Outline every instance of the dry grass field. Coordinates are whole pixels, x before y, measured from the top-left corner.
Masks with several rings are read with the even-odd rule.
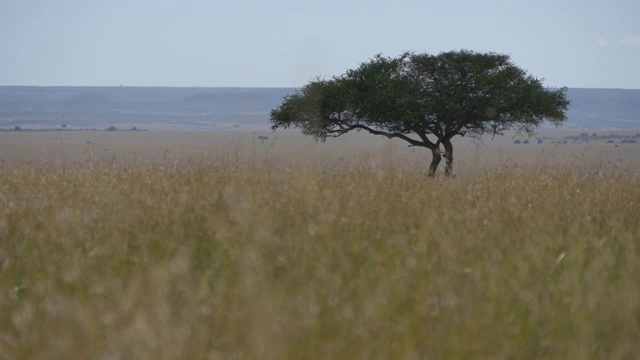
[[[458,139],[453,178],[425,178],[429,154],[398,142],[357,134],[320,144],[294,133],[8,132],[0,133],[0,359],[273,359],[290,358],[362,359],[483,358],[633,359],[640,356],[640,144],[513,144],[512,136],[476,143]]]
[[[422,148],[410,147],[401,140],[392,140],[363,133],[349,134],[336,139],[328,139],[326,143],[320,143],[295,131],[259,132],[247,131],[225,132],[157,132],[53,131],[24,131],[20,132],[0,132],[0,163],[6,166],[14,167],[25,163],[69,166],[96,161],[125,164],[147,164],[169,159],[180,162],[200,162],[204,158],[224,159],[231,163],[241,159],[263,167],[287,167],[293,164],[307,162],[332,166],[353,165],[391,169],[400,168],[415,171],[425,171],[431,159],[430,151]],[[532,137],[530,144],[513,145],[514,139],[526,139],[512,134],[494,138],[486,137],[479,141],[458,137],[454,139],[454,174],[473,174],[479,170],[510,165],[538,169],[557,164],[589,165],[599,163],[640,166],[640,138],[636,137],[636,132],[622,132],[602,131],[596,133],[635,136],[637,144],[610,144],[603,141],[584,143],[551,144],[549,139],[538,145]],[[578,135],[578,131],[541,131],[539,136],[561,138],[568,135]],[[260,140],[259,136],[267,136],[267,140]]]

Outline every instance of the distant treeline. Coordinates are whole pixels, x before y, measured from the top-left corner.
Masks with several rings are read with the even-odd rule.
[[[28,128],[23,130],[20,126],[16,126],[12,128],[0,128],[0,132],[17,132],[28,131],[26,132],[35,131],[49,131],[66,132],[89,131],[101,131],[100,129],[90,128],[72,128],[74,129],[66,128],[42,128],[32,129]],[[112,126],[103,130],[105,131],[148,131],[148,129],[139,129],[136,127],[125,129],[119,129]]]
[[[580,143],[594,141],[605,141],[608,143],[615,143],[617,142],[623,144],[632,143],[636,143],[640,141],[640,132],[633,135],[615,134],[601,134],[595,133],[589,134],[584,132],[578,135],[567,135],[561,138],[549,136],[545,136],[537,138],[537,143],[543,143],[544,141],[548,141],[553,144]]]

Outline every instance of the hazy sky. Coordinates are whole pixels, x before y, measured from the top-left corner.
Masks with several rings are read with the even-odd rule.
[[[379,53],[388,56],[396,56],[405,51],[436,53],[450,50],[465,49],[509,54],[514,62],[538,78],[544,78],[547,86],[614,88],[640,88],[640,0],[506,0],[502,1],[468,0],[201,0],[0,0],[0,85],[185,86],[298,87],[317,76],[338,75]]]

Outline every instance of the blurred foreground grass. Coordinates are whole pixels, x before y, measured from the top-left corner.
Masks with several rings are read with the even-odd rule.
[[[337,169],[301,164],[273,170],[250,165],[161,161],[155,165],[92,163],[65,169],[30,164],[16,169],[0,168],[0,358],[66,359],[285,358],[369,359],[374,358],[640,358],[640,175],[634,171],[595,165],[590,168],[552,168],[534,172],[503,168],[451,179],[426,179],[423,173],[362,167]]]

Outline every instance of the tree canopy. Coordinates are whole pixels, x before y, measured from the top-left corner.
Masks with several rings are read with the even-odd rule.
[[[337,137],[353,130],[364,130],[372,134],[401,139],[413,146],[425,147],[432,151],[433,156],[428,175],[434,175],[443,155],[446,160],[445,176],[451,174],[453,162],[452,138],[458,135],[479,136],[486,133],[499,136],[509,129],[531,134],[546,120],[557,126],[566,120],[566,112],[569,102],[566,98],[566,88],[555,90],[545,90],[541,80],[530,75],[512,63],[508,55],[461,50],[441,53],[437,55],[406,53],[394,58],[378,55],[354,69],[348,70],[342,75],[327,79],[317,78],[292,95],[285,97],[280,106],[270,112],[272,129],[299,127],[303,133],[324,141],[329,137]],[[442,143],[444,154],[439,150]]]

